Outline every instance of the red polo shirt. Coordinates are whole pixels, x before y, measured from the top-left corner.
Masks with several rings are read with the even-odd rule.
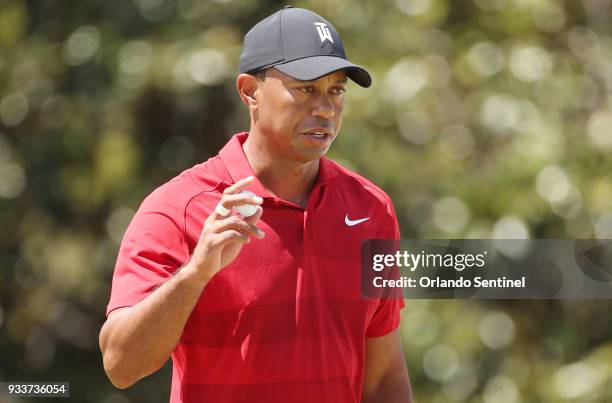
[[[360,401],[364,367],[365,338],[385,335],[398,327],[402,299],[365,299],[360,296],[360,263],[361,241],[373,238],[399,239],[399,230],[391,201],[385,193],[370,182],[327,159],[322,157],[318,177],[305,208],[274,197],[256,180],[248,189],[264,198],[263,213],[259,226],[267,234],[263,240],[254,239],[244,246],[235,261],[221,271],[208,283],[187,322],[179,343],[172,355],[173,371],[171,402],[253,403],[296,402],[339,403]],[[240,179],[254,174],[241,147],[249,133],[241,133],[233,137],[218,155],[185,171],[156,190],[145,199],[126,231],[118,256],[107,314],[120,307],[133,306],[147,296],[188,260],[198,240],[204,221],[218,202],[224,189]]]

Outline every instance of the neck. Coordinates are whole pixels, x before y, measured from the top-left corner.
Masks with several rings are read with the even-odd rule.
[[[311,190],[316,180],[319,169],[319,159],[303,163],[289,160],[271,153],[269,145],[265,141],[264,136],[253,135],[252,130],[247,139],[243,145],[243,149],[247,158],[257,178],[268,191],[275,196],[282,199],[296,204],[305,207]]]

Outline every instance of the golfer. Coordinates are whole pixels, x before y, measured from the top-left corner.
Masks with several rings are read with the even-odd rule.
[[[237,81],[238,94],[250,113],[250,131],[234,135],[216,156],[187,170],[154,191],[143,202],[126,231],[117,260],[106,321],[99,335],[105,370],[114,386],[124,389],[158,370],[172,357],[173,371],[170,403],[288,403],[411,402],[410,389],[398,327],[403,300],[362,298],[360,290],[360,263],[361,241],[374,238],[399,239],[397,220],[389,197],[371,182],[324,157],[340,130],[348,78],[366,88],[372,83],[368,71],[348,61],[339,34],[327,20],[306,9],[286,7],[256,24],[245,36]],[[237,211],[248,211],[248,205],[255,213],[247,217]]]

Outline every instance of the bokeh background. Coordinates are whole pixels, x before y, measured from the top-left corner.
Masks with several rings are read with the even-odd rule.
[[[167,402],[169,391],[169,366],[124,392],[114,389],[104,375],[97,340],[109,294],[113,266],[124,229],[145,195],[180,171],[215,154],[233,133],[248,129],[248,117],[234,89],[242,37],[253,24],[283,6],[285,2],[237,0],[25,1],[1,0],[0,15],[0,381],[71,381],[71,401],[105,403]],[[351,85],[342,133],[330,156],[376,182],[393,197],[404,238],[492,237],[571,238],[612,238],[612,5],[610,0],[333,0],[293,1],[324,15],[342,33],[349,57],[372,71],[375,85],[368,90]],[[605,301],[409,301],[403,312],[402,334],[417,403],[612,402],[612,303]]]

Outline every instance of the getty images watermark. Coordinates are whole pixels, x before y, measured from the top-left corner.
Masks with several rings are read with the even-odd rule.
[[[361,278],[362,294],[367,297],[393,297],[416,298],[526,299],[612,299],[612,240],[527,239],[467,239],[463,240],[371,240],[363,243],[362,248]]]

